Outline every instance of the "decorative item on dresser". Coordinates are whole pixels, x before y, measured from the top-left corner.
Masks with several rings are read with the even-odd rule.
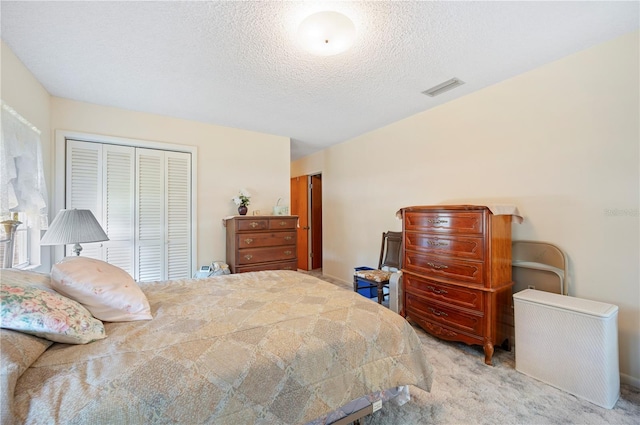
[[[499,214],[494,214],[487,206],[455,205],[451,206],[418,206],[402,208],[403,230],[403,268],[404,308],[401,314],[415,322],[428,332],[443,339],[481,345],[484,349],[485,363],[491,365],[495,344],[501,344],[503,348],[510,350],[510,331],[513,325],[511,259],[511,228],[512,216],[501,209]],[[517,209],[512,207],[513,214],[518,214]]]
[[[234,216],[225,220],[226,230],[226,258],[232,273],[266,270],[297,270],[297,260],[296,231],[298,216]]]

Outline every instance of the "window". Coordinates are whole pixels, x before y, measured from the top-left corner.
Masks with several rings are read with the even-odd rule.
[[[11,267],[25,268],[39,265],[40,253],[38,241],[41,224],[47,225],[47,194],[42,163],[40,132],[37,128],[4,102],[2,102],[2,119],[0,147],[0,221],[18,220],[22,223],[15,229],[8,226],[0,226],[0,250],[3,267]],[[14,230],[12,241],[8,241],[10,234]]]

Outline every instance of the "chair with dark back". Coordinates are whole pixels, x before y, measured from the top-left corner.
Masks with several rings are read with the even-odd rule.
[[[394,272],[400,270],[401,260],[402,232],[394,232],[390,231],[382,233],[382,242],[379,261],[378,268],[374,270],[364,267],[355,268],[353,284],[355,293],[362,289],[373,288],[377,288],[377,299],[379,304],[382,304],[384,293],[383,287],[388,287],[390,278]]]

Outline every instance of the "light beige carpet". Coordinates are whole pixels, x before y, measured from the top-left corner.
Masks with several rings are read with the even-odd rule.
[[[622,384],[621,397],[612,410],[603,408],[520,373],[515,370],[514,352],[508,352],[497,348],[493,357],[494,366],[484,365],[482,348],[438,340],[416,326],[415,329],[425,348],[425,352],[435,371],[434,383],[431,392],[427,393],[411,387],[411,400],[403,406],[397,406],[390,402],[385,404],[383,409],[364,419],[361,423],[369,425],[459,424],[640,424],[640,389]],[[351,286],[332,278],[327,277],[316,271],[311,273],[322,279],[351,290]]]

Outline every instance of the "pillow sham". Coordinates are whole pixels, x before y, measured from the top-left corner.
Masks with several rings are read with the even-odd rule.
[[[97,319],[113,322],[148,320],[152,319],[150,308],[147,298],[130,275],[118,267],[100,260],[86,257],[72,256],[64,259],[52,267],[51,276],[51,286],[58,292],[78,302],[88,309]]]
[[[1,283],[0,288],[0,314],[1,318],[0,327],[22,332],[40,337],[56,342],[72,344],[85,344],[97,340],[105,338],[106,334],[102,322],[94,318],[82,305],[59,294],[52,290],[43,289],[37,286],[24,286],[6,283]]]

